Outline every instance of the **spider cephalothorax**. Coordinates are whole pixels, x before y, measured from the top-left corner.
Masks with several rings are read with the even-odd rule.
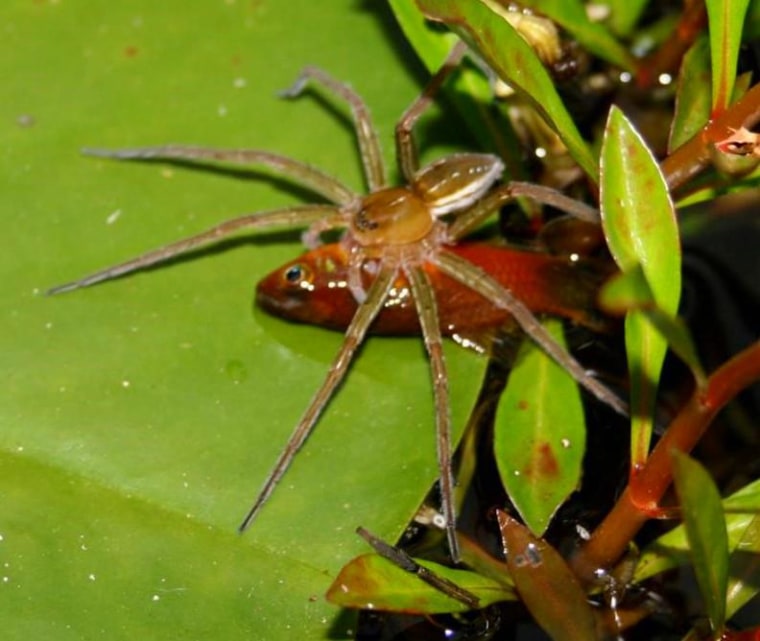
[[[319,246],[321,232],[338,227],[345,230],[341,241],[349,255],[348,282],[358,307],[346,331],[345,340],[325,378],[299,422],[240,528],[245,529],[263,506],[316,423],[325,406],[345,376],[356,351],[388,297],[393,285],[402,275],[410,285],[431,366],[435,403],[437,450],[444,518],[452,557],[458,559],[453,499],[448,384],[435,294],[423,265],[432,265],[451,278],[511,314],[526,333],[594,395],[620,411],[625,411],[623,403],[590,375],[554,341],[523,302],[481,268],[448,249],[510,198],[521,195],[552,203],[580,216],[594,216],[593,210],[546,188],[520,183],[497,185],[504,166],[496,156],[474,153],[454,154],[420,168],[410,130],[429,103],[433,94],[462,56],[463,48],[458,46],[421,96],[406,111],[396,128],[397,157],[406,185],[388,186],[378,140],[365,103],[348,87],[316,68],[307,68],[285,96],[297,96],[310,79],[351,105],[369,192],[363,196],[311,166],[289,158],[257,150],[220,150],[194,147],[174,146],[120,150],[86,150],[87,154],[120,159],[156,159],[207,160],[264,165],[278,171],[328,199],[334,205],[304,205],[239,217],[222,223],[209,230],[51,290],[54,294],[83,287],[146,267],[241,230],[277,226],[299,226],[305,228],[304,241],[307,246]],[[366,284],[366,270],[371,270],[370,284]]]

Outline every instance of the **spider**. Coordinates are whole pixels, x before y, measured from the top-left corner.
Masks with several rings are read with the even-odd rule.
[[[457,45],[422,93],[404,113],[396,126],[395,138],[399,168],[406,184],[389,187],[377,135],[365,102],[350,88],[316,67],[307,67],[283,96],[298,97],[310,81],[347,103],[351,110],[369,194],[363,196],[308,164],[266,151],[243,149],[225,150],[174,145],[120,150],[84,149],[84,154],[116,159],[160,159],[216,161],[267,166],[320,195],[333,204],[310,204],[247,215],[225,221],[206,231],[175,242],[48,291],[54,294],[85,287],[153,265],[244,229],[292,226],[305,228],[304,244],[317,247],[322,233],[333,228],[345,229],[341,241],[349,255],[349,286],[359,306],[346,331],[344,341],[325,378],[306,409],[238,530],[244,531],[256,517],[315,426],[322,412],[346,375],[356,352],[401,274],[410,284],[430,364],[435,411],[437,457],[443,514],[450,553],[455,562],[459,559],[455,514],[448,381],[434,291],[423,267],[429,264],[511,314],[528,336],[569,372],[588,391],[621,413],[626,413],[624,402],[594,378],[548,334],[526,305],[482,269],[448,249],[510,199],[522,195],[555,205],[579,217],[596,219],[596,210],[545,187],[523,183],[497,184],[505,166],[497,156],[480,153],[453,153],[421,168],[412,135],[414,124],[432,102],[434,95],[464,55],[464,45]]]

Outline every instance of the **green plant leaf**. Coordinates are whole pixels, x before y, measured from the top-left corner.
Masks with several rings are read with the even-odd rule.
[[[648,3],[648,0],[610,0],[607,4],[610,10],[610,16],[609,20],[612,30],[620,36],[630,35],[637,23]]]
[[[545,353],[526,341],[521,347],[517,359],[518,366],[511,372],[497,411],[494,435],[494,453],[502,482],[511,500],[528,527],[539,536],[546,530],[556,510],[579,485],[585,449],[585,419],[577,385],[567,372]],[[560,345],[565,345],[561,321],[548,319],[544,324]]]
[[[675,112],[671,128],[668,147],[670,151],[677,148],[691,138],[707,123],[710,116],[711,104],[711,81],[709,39],[705,36],[698,39],[684,56],[677,82]]]
[[[390,0],[389,4],[406,38],[410,42],[428,70],[432,72],[438,69],[458,39],[452,32],[442,32],[432,27],[416,4],[413,0]]]
[[[507,165],[505,173],[508,178],[525,177],[515,170],[519,163],[510,157],[518,155],[513,135],[509,138],[511,128],[504,122],[496,124],[486,105],[492,102],[493,92],[488,80],[480,70],[462,65],[454,77],[444,85],[442,91],[459,112],[466,128],[474,137],[480,149],[496,153],[504,159]],[[413,0],[391,0],[390,5],[403,32],[430,73],[438,71],[449,52],[459,40],[458,36],[450,31],[443,31],[427,20]]]
[[[650,150],[621,111],[613,105],[608,118],[601,152],[600,195],[603,228],[611,253],[623,272],[640,263],[659,308],[669,314],[676,314],[681,284],[680,249],[677,224],[673,205],[664,179]],[[646,322],[638,311],[626,316],[625,337],[631,384],[632,434],[632,461],[639,463],[646,457],[651,437],[652,421],[657,384],[667,345],[664,339]]]
[[[712,107],[715,112],[721,112],[727,108],[733,95],[733,89],[736,76],[736,69],[744,19],[750,0],[706,0],[709,26],[711,59],[712,67]]]
[[[708,472],[697,462],[684,453],[674,450],[671,455],[675,487],[678,495],[686,532],[689,543],[689,550],[698,584],[706,607],[707,614],[714,632],[721,632],[724,626],[729,562],[728,537],[719,492]]]
[[[520,597],[539,625],[556,641],[573,641],[597,638],[595,620],[585,592],[580,585],[577,578],[558,552],[543,540],[536,537],[524,526],[500,510],[497,513],[506,559]]]
[[[413,573],[407,572],[377,554],[364,554],[350,561],[340,572],[327,593],[327,597],[331,602],[344,607],[424,614],[430,614],[466,611],[470,609],[463,603],[430,586]],[[496,602],[515,599],[515,593],[500,583],[470,571],[454,569],[438,564],[417,559],[419,564],[480,598],[479,607],[485,607]]]
[[[303,159],[359,188],[362,184],[355,141],[338,102],[333,113],[312,97],[283,102],[275,93],[291,84],[304,64],[316,64],[351,83],[370,105],[391,161],[393,123],[421,89],[386,28],[392,17],[381,7],[357,12],[354,2],[225,3],[134,2],[36,3],[14,0],[4,5],[0,100],[2,136],[3,211],[11,251],[3,252],[3,399],[0,405],[3,500],[0,551],[15,589],[5,591],[0,609],[5,639],[174,637],[241,639],[316,639],[345,632],[352,622],[322,598],[334,574],[364,548],[353,532],[360,523],[394,540],[437,476],[429,368],[419,339],[370,339],[346,383],[252,529],[239,538],[234,531],[342,342],[341,334],[287,323],[250,309],[256,280],[302,251],[297,233],[241,239],[150,271],[57,298],[41,295],[47,288],[238,215],[308,201],[311,196],[265,175],[203,170],[153,163],[121,163],[80,157],[81,146],[118,147],[178,142],[223,147],[261,147]],[[465,425],[485,363],[474,355],[447,344],[455,426]],[[78,532],[85,532],[92,554],[78,553]],[[173,591],[152,608],[151,596],[164,587]]]
[[[743,533],[741,538],[733,550],[729,559],[728,580],[726,595],[726,617],[731,617],[760,592],[760,513],[755,513]]]
[[[574,159],[591,178],[596,180],[597,168],[595,160],[558,94],[551,78],[533,50],[509,23],[482,0],[463,3],[452,0],[417,0],[418,5],[430,19],[444,22],[472,45],[502,79],[515,89],[521,92],[559,135]]]
[[[669,347],[690,369],[698,385],[703,386],[707,380],[690,333],[687,326],[677,317],[669,315],[658,307],[651,289],[639,264],[626,272],[619,273],[606,282],[600,291],[599,306],[613,314],[622,314],[633,311],[640,311],[666,341]]]
[[[635,61],[628,51],[603,24],[591,21],[586,11],[585,5],[579,0],[529,0],[522,3],[539,11],[559,24],[590,52],[612,64],[632,72],[635,68]]]
[[[678,565],[687,563],[689,546],[685,528],[682,524],[659,537],[644,549],[637,564],[633,578],[634,582],[639,583],[651,577],[666,571]],[[733,554],[756,517],[755,513],[760,511],[760,479],[741,489],[723,501],[728,538],[728,548]]]

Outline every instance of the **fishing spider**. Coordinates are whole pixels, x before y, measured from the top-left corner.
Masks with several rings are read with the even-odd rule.
[[[575,359],[556,343],[525,305],[480,268],[446,250],[507,201],[521,194],[559,206],[579,216],[594,217],[595,211],[548,188],[520,183],[495,186],[504,169],[502,161],[491,154],[455,153],[420,168],[412,134],[413,126],[464,53],[464,46],[457,46],[420,96],[409,107],[396,126],[395,136],[399,166],[406,185],[389,187],[378,139],[365,102],[348,86],[335,80],[322,70],[308,66],[284,96],[297,97],[310,80],[347,103],[352,112],[369,193],[363,196],[317,169],[296,160],[260,150],[226,150],[181,146],[169,146],[116,150],[88,149],[85,154],[118,159],[157,159],[206,160],[265,165],[335,203],[296,206],[233,218],[195,236],[183,239],[51,290],[53,294],[84,287],[156,264],[241,230],[280,226],[305,226],[304,243],[315,246],[323,232],[335,228],[346,229],[341,239],[350,253],[350,286],[359,306],[345,334],[345,339],[322,384],[311,401],[266,480],[256,500],[240,526],[241,533],[252,523],[312,430],[325,407],[341,383],[374,318],[381,310],[401,273],[410,283],[430,364],[434,395],[438,463],[443,513],[451,555],[456,561],[459,556],[455,532],[454,479],[452,472],[448,380],[434,293],[424,267],[431,265],[510,312],[524,331],[591,393],[620,412],[626,412],[623,402],[587,373]]]

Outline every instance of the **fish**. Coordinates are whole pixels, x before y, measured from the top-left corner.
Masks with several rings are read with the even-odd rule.
[[[483,269],[520,299],[536,314],[546,314],[566,319],[595,331],[609,331],[611,321],[597,306],[597,294],[601,284],[615,272],[610,262],[597,258],[572,255],[556,255],[480,242],[469,242],[447,247],[448,251]],[[347,248],[339,242],[325,244],[309,251],[268,274],[256,286],[256,304],[268,313],[292,322],[314,325],[344,332],[356,312],[357,302],[348,280],[350,255]],[[510,321],[510,313],[494,305],[476,292],[447,276],[431,263],[424,263],[423,267],[429,278],[435,292],[441,331],[446,336],[453,337],[497,329]],[[375,335],[396,336],[419,335],[421,330],[410,286],[402,272],[394,283],[389,296],[369,331]],[[375,266],[371,260],[362,265],[362,281],[366,288],[371,283]]]

